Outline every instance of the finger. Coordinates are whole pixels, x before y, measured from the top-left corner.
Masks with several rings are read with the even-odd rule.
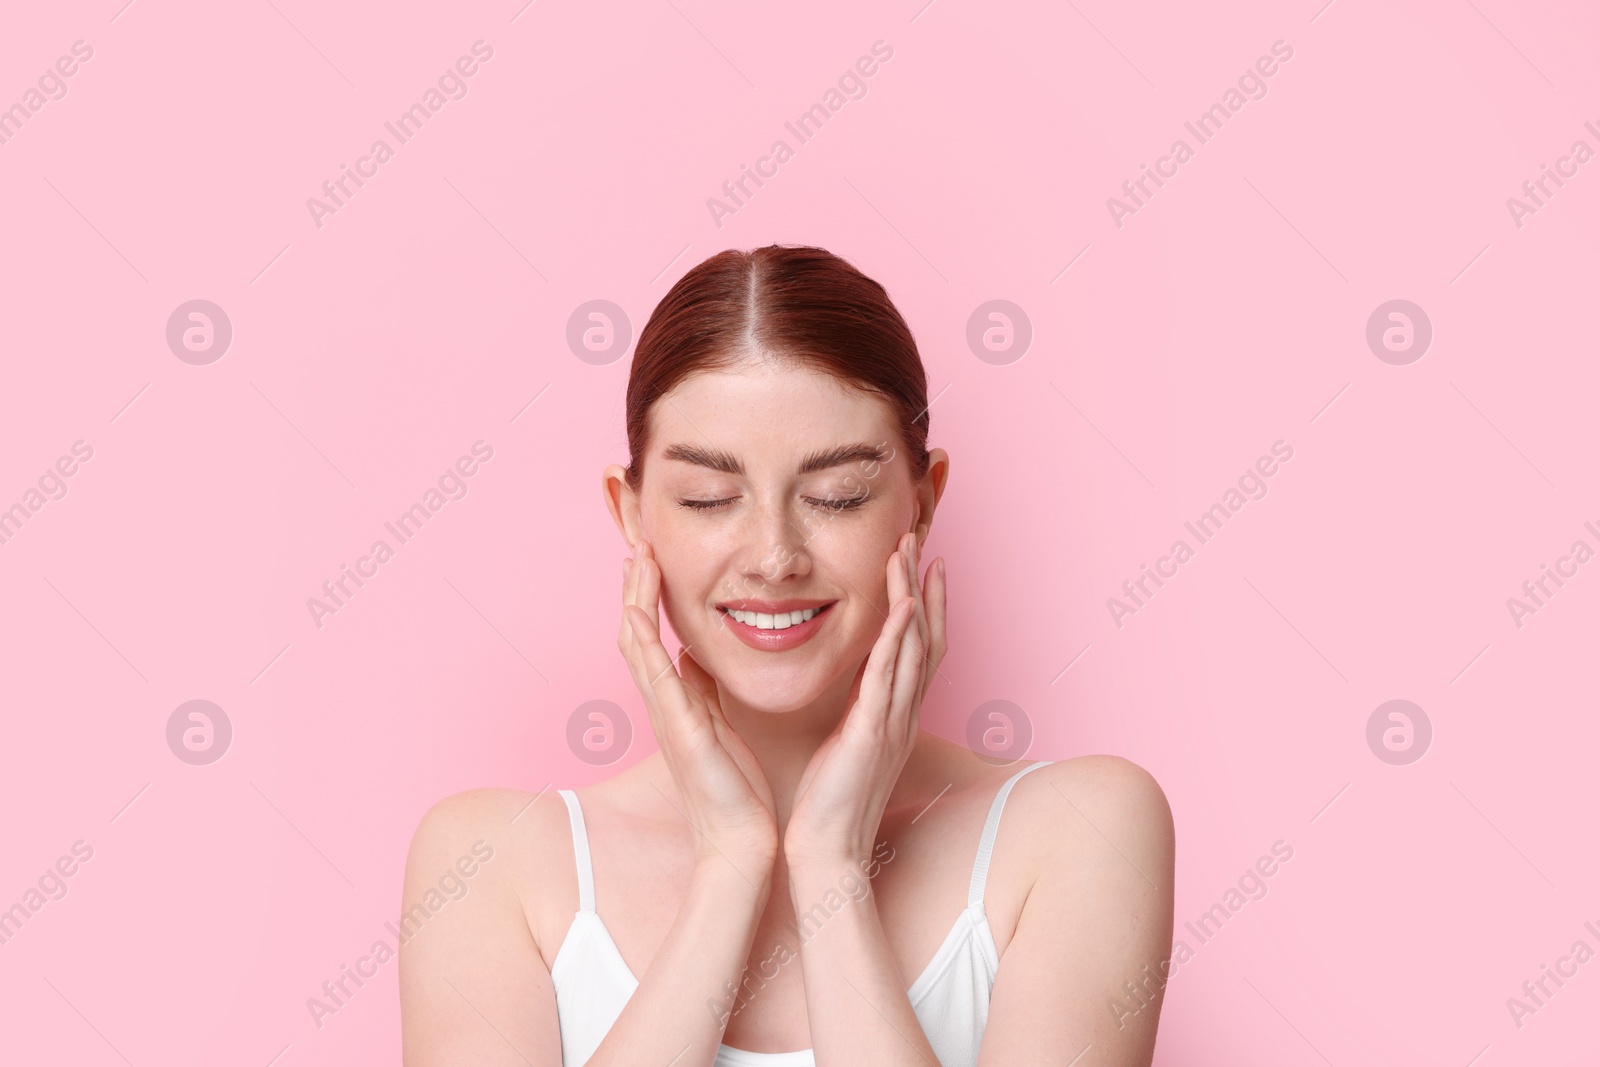
[[[932,598],[939,593],[934,565],[930,564],[917,583],[918,604],[924,655],[921,680],[917,694],[919,703],[926,692],[936,671],[938,660],[942,654],[939,650],[939,643],[943,637],[943,618],[936,618],[937,610]],[[918,542],[915,569],[920,568],[922,543]],[[935,632],[936,622],[940,631]]]
[[[914,721],[924,686],[926,647],[917,628],[912,623],[914,619],[909,616],[897,649],[891,688],[885,717],[892,737],[904,736]]]
[[[647,615],[659,630],[659,595],[661,583],[661,571],[655,559],[652,546],[641,538],[639,542],[640,558],[640,573],[635,602]]]
[[[642,657],[639,636],[627,618],[627,607],[639,605],[639,585],[645,568],[641,554],[641,542],[635,542],[635,556],[628,561],[628,576],[625,584],[623,625],[626,633],[624,656],[637,685],[647,699],[655,699],[649,683],[650,675]],[[652,617],[651,624],[655,627],[655,621]]]
[[[928,569],[926,584],[926,607],[930,630],[930,638],[928,652],[928,666],[922,689],[925,694],[947,650],[947,588],[944,570],[944,561],[942,557],[933,562]]]
[[[646,558],[645,543],[642,537],[634,542],[634,555],[630,560],[628,566],[628,578],[625,589],[624,605],[640,603],[640,586],[645,570],[642,562]],[[630,627],[628,637],[628,645],[627,654],[633,654],[637,644]],[[656,618],[652,613],[651,618]]]
[[[637,553],[629,560],[627,580],[625,586],[624,607],[638,604],[638,587],[642,571],[641,560]],[[628,629],[628,641],[627,654],[635,657],[638,646],[638,641],[631,626]]]
[[[651,729],[661,749],[665,752],[678,750],[683,730],[674,726],[682,721],[671,714],[666,685],[652,684],[649,670],[645,663],[645,634],[648,624],[637,621],[640,613],[636,605],[628,605],[623,610],[624,625],[630,632],[630,653],[627,658],[628,668],[643,702]],[[676,781],[677,773],[669,757],[668,764]]]
[[[618,648],[625,658],[630,657],[633,644],[631,628],[624,611],[620,615],[618,639]],[[633,562],[632,558],[623,558],[622,563],[622,602],[621,606],[625,609],[630,602],[630,588],[632,580]]]
[[[922,603],[922,594],[916,579],[916,553],[918,549],[915,532],[908,532],[902,536],[897,554],[900,559],[901,582],[905,585],[903,594],[914,597],[910,624],[918,634],[924,651],[929,645],[929,635]],[[903,595],[896,591],[897,583],[891,579],[891,595]],[[919,664],[919,678],[923,672]]]
[[[644,558],[642,546],[642,542],[636,543],[634,554],[629,563],[629,573],[626,594],[628,604],[638,604],[638,589],[640,578],[642,573],[641,562]]]
[[[619,640],[619,646],[628,669],[647,704],[653,704],[656,696],[650,687],[641,654],[639,637],[629,609],[633,607],[630,596],[625,595],[622,613],[621,624],[623,635]],[[654,712],[652,707],[651,712],[653,718]]]
[[[914,572],[907,569],[909,554],[907,535],[901,539],[900,546],[890,558],[888,565],[888,590],[891,606],[903,598],[912,598],[912,604],[908,618],[908,626],[915,628],[917,624],[916,616],[917,608],[917,594],[908,575]]]
[[[905,568],[904,556],[898,546],[886,562],[887,588],[890,605],[894,604],[903,597],[910,595],[911,591]]]
[[[674,668],[671,658],[660,640],[658,631],[644,611],[636,605],[630,605],[625,609],[634,631],[636,658],[643,671],[643,677],[639,679],[643,690],[653,695],[662,712],[670,717],[683,717],[689,713],[691,705],[684,690],[682,680]]]
[[[861,725],[876,729],[881,725],[888,712],[899,651],[911,619],[909,597],[902,595],[895,599],[888,617],[870,653],[861,678],[857,700],[848,719],[857,719],[857,708],[866,713],[860,721]]]
[[[636,605],[647,614],[659,642],[661,630],[660,594],[662,583],[662,572],[654,556],[653,547],[641,538],[639,543],[641,554],[639,565],[640,574],[635,596]],[[679,660],[679,672],[681,678],[681,654]]]
[[[725,747],[729,747],[728,738],[738,734],[728,722],[721,708],[716,681],[692,655],[686,647],[680,654],[678,662],[680,673],[685,683],[700,695],[718,738]]]
[[[918,630],[925,653],[931,644],[931,631],[926,609],[925,596],[922,582],[918,577],[918,568],[920,564],[922,546],[914,531],[910,535],[909,571],[913,594],[916,598],[915,613]]]

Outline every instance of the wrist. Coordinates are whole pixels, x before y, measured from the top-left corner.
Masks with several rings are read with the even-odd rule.
[[[804,845],[785,840],[783,850],[785,865],[792,879],[799,873],[824,877],[840,874],[848,870],[860,871],[873,865],[872,849],[870,844],[864,847],[854,847],[846,845],[830,845],[826,846]]]
[[[786,863],[787,889],[796,903],[801,899],[814,903],[832,892],[858,900],[870,895],[871,882],[879,867],[870,856],[856,857],[841,855],[813,856]]]
[[[797,924],[805,933],[801,943],[809,942],[825,925],[840,931],[852,927],[854,922],[841,918],[848,914],[858,921],[876,914],[876,898],[870,874],[858,863],[845,861],[834,863],[813,862],[810,866],[789,869],[786,887]]]
[[[691,878],[692,884],[733,899],[750,898],[764,904],[771,890],[776,862],[776,849],[769,852],[758,850],[744,850],[734,854],[725,854],[714,851],[697,856]]]

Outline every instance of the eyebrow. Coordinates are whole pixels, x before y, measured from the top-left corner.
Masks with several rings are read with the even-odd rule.
[[[798,474],[806,474],[828,469],[857,461],[883,463],[889,460],[891,453],[884,448],[863,442],[859,442],[814,451],[803,458],[798,468]],[[663,454],[664,458],[708,468],[743,477],[745,471],[740,459],[727,451],[687,444],[675,444],[665,447]]]

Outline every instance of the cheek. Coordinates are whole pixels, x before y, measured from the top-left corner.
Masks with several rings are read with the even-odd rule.
[[[664,540],[655,555],[661,572],[661,587],[658,601],[663,618],[686,644],[695,640],[692,634],[704,634],[708,626],[721,624],[710,604],[739,595],[740,591],[728,584],[725,574],[715,563],[716,553],[707,551],[702,539],[687,537]]]
[[[660,601],[662,641],[671,656],[675,654],[674,646],[666,634],[669,628],[679,646],[698,646],[704,642],[709,626],[714,620],[709,618],[701,598],[676,594],[664,588]]]
[[[832,576],[834,581],[852,594],[865,597],[881,608],[887,601],[886,565],[890,554],[895,549],[898,528],[893,517],[868,521],[863,516],[863,521],[851,525],[835,524],[813,539],[809,547],[819,569]]]

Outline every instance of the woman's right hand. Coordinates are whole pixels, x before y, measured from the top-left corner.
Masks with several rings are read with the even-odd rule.
[[[658,745],[678,791],[680,810],[696,833],[696,855],[703,861],[720,855],[746,876],[767,876],[780,844],[772,791],[754,754],[728,723],[720,707],[715,680],[684,650],[679,659],[681,676],[660,640],[658,617],[661,572],[649,543],[641,537],[635,544],[635,558],[624,561],[623,619],[618,644],[645,702]],[[751,870],[751,861],[767,866]]]

